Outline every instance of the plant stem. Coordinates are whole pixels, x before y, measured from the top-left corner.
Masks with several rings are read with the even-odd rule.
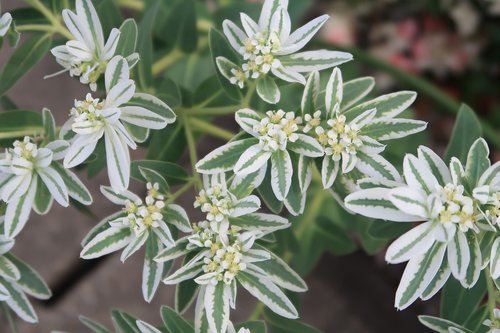
[[[211,124],[205,121],[192,117],[190,118],[186,118],[186,121],[190,122],[193,128],[196,129],[205,134],[208,134],[221,139],[229,141],[233,138],[235,134],[220,127]]]
[[[161,58],[153,64],[152,71],[153,75],[155,76],[163,72],[164,71],[174,63],[181,59],[183,55],[184,55],[182,51],[176,48],[170,52],[163,57]]]
[[[242,106],[238,105],[229,105],[231,106],[218,107],[214,107],[196,108],[196,107],[184,109],[179,109],[178,112],[180,114],[184,114],[192,116],[195,115],[214,116],[231,114],[238,110]]]
[[[61,24],[60,17],[55,15],[39,0],[24,0],[27,4],[34,8],[44,15],[49,21],[52,25],[52,31],[57,32],[69,39],[73,39],[73,35],[69,31],[68,29]]]
[[[250,316],[249,315],[248,321],[255,321],[259,319],[263,312],[265,308],[263,303],[259,302],[258,302]]]
[[[248,88],[247,93],[244,97],[241,103],[241,105],[243,108],[248,107],[250,107],[250,103],[253,95],[256,89],[256,84],[254,81],[250,81],[248,85]]]
[[[16,323],[11,314],[11,310],[8,307],[3,301],[2,303],[2,307],[5,315],[9,324],[9,325],[11,332],[12,333],[19,333]]]
[[[138,0],[140,1],[134,0],[117,0],[117,5],[123,7],[134,10],[138,11],[142,11],[144,8],[144,1]]]
[[[0,133],[0,139],[19,138],[19,137],[30,136],[34,136],[40,133],[43,133],[43,128],[37,127],[29,127],[22,130],[13,131],[5,132]]]
[[[196,143],[194,139],[193,133],[189,121],[185,115],[183,118],[183,122],[185,131],[186,139],[188,146],[189,153],[191,164],[192,171],[192,175],[196,182],[196,185],[201,186],[202,182],[201,181],[200,175],[196,172],[196,168],[195,166],[198,160],[197,155]]]
[[[415,89],[417,92],[427,96],[433,100],[442,109],[438,109],[451,114],[457,114],[460,106],[460,103],[440,90],[437,86],[425,79],[407,72],[394,66],[387,62],[367,52],[355,47],[348,47],[332,44],[328,44],[321,42],[316,42],[323,47],[334,47],[339,50],[351,53],[355,59],[368,65],[373,68],[383,71],[400,81]],[[485,121],[481,120],[484,134],[487,138],[495,147],[500,148],[500,136],[498,132],[495,128]]]
[[[186,192],[196,183],[196,179],[192,178],[190,178],[186,184],[185,184],[181,187],[175,192],[170,196],[168,198],[165,202],[165,204],[169,204],[172,203],[179,197]]]
[[[27,24],[23,25],[17,25],[16,28],[19,32],[34,31],[38,31],[49,32],[53,33],[57,32],[54,27],[50,25],[40,24]]]

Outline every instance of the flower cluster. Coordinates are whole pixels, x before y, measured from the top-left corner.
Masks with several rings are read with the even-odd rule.
[[[391,263],[408,262],[396,295],[396,306],[402,309],[408,306],[419,297],[428,299],[438,292],[452,274],[466,288],[472,288],[478,280],[481,270],[485,268],[489,261],[492,278],[496,280],[500,276],[498,226],[491,222],[492,211],[498,208],[491,204],[498,196],[500,185],[500,162],[490,166],[488,146],[483,139],[478,139],[470,149],[465,168],[457,158],[452,158],[449,167],[436,154],[426,147],[419,147],[418,157],[410,154],[405,157],[403,166],[405,183],[393,183],[390,188],[370,187],[349,195],[346,199],[346,206],[352,211],[370,217],[394,221],[408,222],[425,221],[400,237],[389,246],[386,255],[386,260]],[[489,243],[490,246],[479,246],[480,242]],[[443,260],[446,252],[448,260]],[[361,186],[369,185],[370,181]]]
[[[113,28],[106,43],[104,41],[103,31],[97,13],[90,0],[76,0],[76,14],[68,9],[63,10],[62,15],[64,21],[67,27],[75,39],[67,42],[66,44],[54,47],[51,51],[59,64],[65,68],[62,72],[69,71],[70,76],[79,77],[81,83],[88,84],[94,92],[97,88],[97,81],[106,70],[109,62],[115,54],[120,36],[120,29]],[[129,60],[133,66],[138,59],[138,54],[131,54]]]
[[[84,162],[94,151],[99,140],[104,136],[108,173],[111,185],[115,191],[121,191],[128,188],[130,173],[130,158],[127,146],[133,149],[137,147],[136,141],[141,141],[132,136],[130,128],[135,126],[146,129],[160,129],[175,121],[176,117],[172,110],[164,103],[153,96],[135,92],[136,88],[133,80],[129,79],[129,66],[126,60],[120,56],[115,56],[107,65],[105,73],[106,98],[102,100],[93,98],[91,94],[87,94],[86,99],[82,101],[76,100],[75,105],[71,110],[70,117],[61,130],[61,138],[66,138],[71,145],[64,159],[64,166],[69,169]]]
[[[184,255],[188,255],[182,267],[162,280],[167,284],[175,284],[192,279],[201,286],[198,295],[195,318],[195,326],[199,327],[204,320],[213,332],[232,332],[229,317],[229,307],[235,307],[237,282],[271,309],[284,317],[297,318],[297,311],[279,287],[302,292],[307,288],[301,278],[276,256],[257,243],[263,237],[271,232],[289,227],[288,221],[276,215],[254,213],[260,206],[260,202],[255,196],[246,194],[247,189],[240,186],[248,181],[235,177],[228,186],[224,173],[211,176],[204,176],[205,187],[196,199],[195,205],[207,214],[207,219],[194,225],[192,234],[179,239],[173,247],[165,249],[154,259],[158,262],[166,262]],[[273,273],[269,270],[271,266],[277,269]],[[222,311],[215,311],[216,306]]]
[[[301,117],[296,117],[294,112],[284,112],[282,109],[277,111],[267,111],[265,117],[257,124],[255,124],[253,129],[255,132],[260,134],[259,143],[263,150],[267,150],[273,152],[277,150],[286,150],[288,141],[292,142],[296,142],[299,138],[296,132],[297,132],[302,121]]]
[[[191,232],[191,226],[186,213],[183,208],[177,205],[165,203],[169,194],[162,191],[158,183],[147,183],[147,195],[143,201],[135,194],[127,190],[118,193],[109,187],[101,186],[101,192],[112,202],[125,207],[121,211],[106,218],[91,230],[83,242],[83,248],[80,255],[83,259],[97,258],[122,249],[121,260],[124,261],[141,248],[144,244],[148,243],[144,264],[143,283],[143,295],[145,300],[149,302],[153,297],[161,279],[165,265],[156,263],[153,259],[159,252],[166,248],[171,248],[175,244],[168,224],[172,224],[179,230],[183,232]]]
[[[277,103],[280,98],[279,90],[273,80],[268,77],[269,72],[278,78],[287,82],[306,84],[306,80],[303,74],[332,67],[351,60],[353,55],[344,52],[320,50],[316,51],[299,52],[313,37],[328,19],[328,15],[324,15],[313,20],[291,34],[291,24],[288,9],[288,0],[266,0],[263,6],[258,23],[244,13],[240,13],[243,30],[230,20],[223,21],[223,31],[232,48],[240,54],[241,64],[236,64],[224,57],[217,57],[217,64],[222,75],[232,83],[243,89],[249,80],[257,80],[257,92],[263,100],[273,104]]]

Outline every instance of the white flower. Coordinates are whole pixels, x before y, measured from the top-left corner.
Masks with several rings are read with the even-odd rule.
[[[106,70],[108,63],[114,56],[120,35],[119,29],[113,28],[105,44],[101,23],[91,0],[75,0],[76,14],[68,9],[64,9],[62,13],[63,20],[75,39],[69,41],[64,45],[54,47],[51,51],[59,64],[65,68],[62,72],[69,71],[71,76],[79,77],[82,84],[89,84],[93,92],[97,87],[96,83],[99,78]]]
[[[64,166],[69,169],[84,162],[94,150],[99,140],[104,136],[109,179],[114,190],[118,192],[127,188],[129,183],[130,167],[130,158],[128,148],[136,149],[137,146],[132,136],[123,123],[150,129],[160,129],[175,121],[175,114],[167,105],[151,95],[135,93],[135,82],[129,78],[129,69],[127,61],[122,56],[116,56],[109,62],[105,73],[106,97],[102,100],[94,98],[88,93],[84,101],[75,101],[75,105],[72,109],[70,118],[62,128],[61,137],[72,136],[67,133],[71,131],[75,134],[71,141],[71,146],[64,160]]]
[[[483,323],[483,325],[490,327],[487,333],[500,333],[500,309],[496,308],[493,312],[494,317],[490,319],[486,319]]]
[[[0,16],[0,37],[2,37],[6,35],[9,29],[12,22],[12,17],[10,13],[4,13],[4,14]]]
[[[157,183],[147,183],[147,196],[142,200],[135,194],[129,191],[115,192],[111,187],[101,186],[101,192],[113,203],[123,206],[122,210],[106,218],[93,229],[89,233],[83,242],[83,248],[79,256],[84,259],[91,259],[100,257],[119,250],[123,249],[120,258],[122,263],[146,244],[146,251],[144,261],[142,288],[144,298],[148,303],[153,298],[164,272],[164,265],[156,263],[154,259],[162,250],[172,248],[175,243],[168,225],[173,225],[181,232],[190,233],[192,229],[185,210],[178,205],[165,203],[168,193],[163,193]]]
[[[483,166],[489,165],[487,144],[483,139],[479,139],[471,146],[465,169],[457,158],[452,158],[448,168],[441,158],[425,146],[418,149],[418,157],[410,154],[406,155],[403,165],[405,184],[392,183],[392,188],[372,187],[349,195],[345,200],[347,208],[355,212],[369,217],[402,222],[410,222],[425,221],[400,237],[389,246],[385,259],[390,263],[408,262],[396,295],[396,306],[402,310],[418,298],[428,299],[440,289],[451,274],[467,289],[475,285],[484,266],[482,257],[490,255],[481,253],[479,242],[485,233],[497,233],[496,229],[484,222],[484,203],[477,199],[479,192],[472,189],[488,184],[496,184],[500,170],[500,162],[488,168]],[[500,273],[498,254],[492,254],[490,264],[493,271]],[[478,169],[483,174],[476,174]],[[446,253],[448,260],[443,260]],[[493,246],[499,246],[500,242]]]
[[[44,147],[38,147],[32,138],[26,136],[23,141],[15,141],[12,148],[6,150],[2,160],[0,160],[1,193],[2,199],[7,204],[7,208],[5,218],[5,235],[9,237],[14,237],[21,231],[29,217],[29,214],[34,203],[35,196],[38,186],[43,186],[37,182],[41,180],[49,191],[51,196],[60,204],[66,208],[69,204],[69,197],[67,187],[58,168],[55,167],[56,160],[62,159],[64,153],[67,149],[68,145],[65,141],[59,140],[50,143]]]
[[[424,130],[426,126],[425,122],[415,120],[394,118],[398,113],[394,112],[390,115],[379,113],[375,107],[381,104],[369,101],[351,109],[341,110],[341,105],[343,98],[343,81],[341,71],[336,67],[332,72],[325,91],[325,97],[324,110],[317,110],[316,106],[320,104],[317,99],[320,88],[319,73],[315,72],[309,76],[302,99],[302,110],[306,124],[303,131],[312,135],[322,147],[325,154],[321,167],[322,183],[325,188],[332,187],[339,173],[346,174],[356,169],[366,176],[398,181],[400,177],[396,170],[381,154],[385,149],[385,145],[379,142],[403,137]],[[404,109],[402,104],[400,112]],[[385,101],[381,97],[381,102]]]
[[[235,64],[223,57],[217,57],[217,65],[222,74],[233,84],[238,84],[242,89],[246,80],[257,80],[257,92],[265,100],[271,103],[276,103],[279,99],[279,94],[270,100],[269,96],[261,90],[265,88],[258,85],[263,81],[259,79],[271,73],[276,77],[282,80],[304,84],[306,81],[302,73],[307,73],[332,67],[348,61],[352,59],[352,54],[342,52],[321,50],[315,51],[298,52],[310,41],[328,19],[329,15],[324,15],[313,20],[292,33],[289,13],[287,12],[288,0],[266,0],[263,6],[258,23],[254,21],[245,13],[241,13],[241,22],[243,30],[230,20],[224,20],[223,25],[223,31],[230,44],[241,55],[241,65]],[[239,74],[237,79],[234,71],[245,74]],[[278,91],[278,87],[272,87],[273,91]]]

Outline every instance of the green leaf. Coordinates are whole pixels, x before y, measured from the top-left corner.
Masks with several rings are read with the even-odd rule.
[[[135,52],[137,44],[138,34],[138,28],[136,23],[134,19],[130,19],[125,20],[120,27],[120,38],[118,42],[115,54],[126,57]]]
[[[188,309],[195,299],[199,289],[199,285],[193,280],[192,279],[183,281],[177,284],[175,292],[175,308],[178,313],[182,314]]]
[[[180,184],[184,182],[188,179],[188,175],[185,169],[177,164],[166,162],[151,160],[137,160],[131,162],[131,177],[142,182],[147,182],[140,172],[139,167],[141,167],[156,171],[159,174],[169,183],[167,184],[175,185]]]
[[[206,314],[209,325],[212,331],[217,332],[225,332],[228,325],[229,319],[229,313],[230,309],[228,293],[229,289],[224,282],[220,281],[215,286],[209,283],[206,287],[204,301]]]
[[[475,141],[472,145],[469,151],[467,156],[467,160],[465,170],[465,177],[467,180],[470,188],[473,189],[478,183],[480,178],[486,170],[490,167],[489,152],[489,148],[487,142],[482,138]]]
[[[459,109],[454,128],[445,155],[445,161],[449,161],[453,157],[457,157],[465,165],[469,149],[475,140],[481,137],[482,131],[480,123],[478,118],[472,109],[467,104],[462,104]]]
[[[141,59],[135,68],[136,75],[138,86],[144,90],[152,86],[153,82],[152,66],[153,64],[153,37],[152,33],[160,2],[156,1],[145,13],[138,27],[138,35],[137,50],[139,53]]]
[[[149,142],[149,149],[147,157],[149,159],[158,160],[168,162],[175,162],[181,157],[185,150],[186,144],[186,138],[183,126],[179,121],[162,130],[154,131]]]
[[[266,205],[272,212],[277,214],[281,212],[283,208],[283,202],[279,201],[275,196],[272,189],[271,184],[271,165],[272,164],[268,163],[267,169],[264,180],[258,189],[258,193]]]
[[[385,221],[381,222],[375,221],[375,223],[371,224],[368,230],[369,234],[374,237],[380,239],[392,239],[396,238],[400,236],[411,229],[412,225],[408,223],[393,222]]]
[[[41,114],[37,112],[26,110],[12,110],[8,111],[0,112],[0,140],[0,145],[3,147],[10,147],[15,139],[19,139],[30,133],[42,133],[44,129],[43,127],[43,123]]]
[[[161,306],[161,316],[164,324],[170,333],[194,333],[194,329],[191,324],[190,324],[180,316],[179,316],[175,310],[167,306]]]
[[[273,326],[273,332],[282,333],[320,333],[319,330],[309,325],[304,323],[299,320],[293,320],[284,318],[279,316],[265,308],[264,315],[266,320],[269,324]]]
[[[441,305],[440,316],[445,319],[461,324],[465,323],[471,313],[471,309],[474,309],[482,300],[486,292],[486,284],[484,275],[482,275],[474,287],[470,289],[466,289],[455,279],[449,279],[443,289],[441,297]],[[460,307],[456,305],[460,303]]]
[[[169,191],[169,186],[167,182],[163,176],[156,171],[148,168],[142,167],[139,166],[139,170],[141,174],[148,183],[154,184],[158,184],[159,186],[159,191],[164,194],[167,194]]]
[[[489,329],[486,325],[482,325],[484,321],[489,318],[490,312],[487,304],[485,304],[477,309],[472,313],[464,324],[463,326],[475,333],[486,333]]]
[[[167,123],[170,124],[174,122],[176,118],[174,111],[164,102],[160,99],[152,95],[143,93],[137,93],[124,105],[129,106],[137,106],[142,107],[157,114],[162,117],[165,118]]]
[[[115,328],[118,332],[123,333],[141,333],[136,324],[137,318],[134,317],[120,310],[112,310],[112,321]]]
[[[53,198],[44,182],[39,178],[35,196],[33,208],[39,215],[43,215],[47,214],[51,207],[53,202]]]
[[[5,255],[16,266],[19,271],[21,276],[19,280],[16,281],[16,284],[22,288],[26,293],[32,296],[42,300],[49,299],[52,295],[51,291],[40,275],[30,266],[12,254],[9,253]]]
[[[236,64],[240,63],[239,57],[232,48],[225,37],[221,32],[217,30],[212,28],[209,33],[209,44],[213,61],[214,66],[218,79],[227,95],[233,100],[240,101],[242,97],[242,93],[238,86],[231,84],[217,69],[216,59],[221,56]]]
[[[194,0],[182,0],[174,3],[171,10],[170,14],[166,19],[167,22],[164,27],[165,31],[169,32],[166,37],[166,40],[169,46],[179,45],[180,49],[186,53],[190,53],[196,51],[198,40],[197,21],[196,4]]]
[[[96,333],[110,333],[110,331],[105,327],[99,323],[88,318],[84,316],[79,316],[79,319],[81,323],[91,330]]]
[[[3,95],[12,87],[33,67],[42,59],[49,50],[51,46],[51,35],[47,34],[43,35],[35,34],[18,48],[13,53],[3,68],[2,72],[0,74],[0,96]]]
[[[259,96],[266,102],[271,104],[275,104],[279,102],[281,93],[276,83],[273,78],[269,75],[265,75],[257,80],[256,88]]]
[[[121,13],[114,0],[102,0],[97,4],[96,9],[100,17],[100,21],[105,35],[109,34],[111,30],[119,25],[123,21],[123,17]],[[55,13],[61,13],[60,9],[59,11],[55,11]],[[64,1],[63,4],[64,7]]]
[[[49,142],[54,141],[56,138],[56,125],[55,120],[50,110],[46,108],[45,107],[42,111],[43,127],[44,125],[45,135],[46,135]]]

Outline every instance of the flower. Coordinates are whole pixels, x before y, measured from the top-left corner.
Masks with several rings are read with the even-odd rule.
[[[307,287],[300,277],[295,273],[279,258],[264,248],[256,245],[255,241],[265,235],[269,231],[262,231],[257,227],[249,230],[233,224],[225,233],[218,233],[213,231],[208,221],[202,221],[195,226],[192,235],[178,241],[176,247],[186,246],[186,251],[177,251],[177,256],[187,253],[191,254],[190,259],[181,267],[162,281],[167,284],[176,284],[186,280],[192,279],[201,286],[197,298],[195,314],[195,326],[205,317],[212,332],[232,332],[229,318],[229,307],[235,308],[237,282],[276,313],[287,318],[297,318],[297,311],[279,287],[296,291],[305,291]],[[174,251],[166,250],[155,259],[162,262],[166,257],[170,260],[174,258]],[[271,273],[270,266],[280,271],[284,270],[294,278],[288,279],[281,273]],[[285,227],[289,225],[287,221],[277,216],[268,216]],[[214,311],[215,306],[219,307],[220,311]]]
[[[115,54],[120,36],[120,30],[115,28],[112,29],[106,43],[105,43],[101,24],[95,8],[90,0],[76,0],[76,14],[68,9],[64,9],[62,13],[63,20],[75,39],[69,41],[64,45],[54,47],[51,52],[55,57],[57,62],[65,68],[62,72],[69,71],[71,76],[79,77],[82,84],[89,84],[92,91],[96,91],[97,85],[97,81],[100,77],[105,72],[109,62]],[[132,54],[129,58],[132,67],[138,59],[137,54]]]
[[[69,206],[69,196],[85,204],[91,204],[90,194],[73,173],[62,168],[57,161],[62,159],[68,147],[68,143],[62,140],[57,140],[49,143],[43,147],[39,147],[34,139],[30,137],[24,137],[23,141],[15,141],[12,148],[6,149],[3,157],[0,161],[0,175],[1,179],[0,188],[2,199],[7,204],[4,233],[9,237],[14,237],[22,230],[28,219],[32,206],[41,214],[45,214],[50,206],[53,198],[61,205],[65,207]],[[46,187],[50,193],[48,198],[43,198],[43,207],[35,201],[37,189],[42,186]],[[86,199],[82,198],[79,194],[67,188],[75,183],[85,192]],[[38,194],[46,196],[48,194]]]
[[[204,189],[201,190],[194,203],[194,208],[200,208],[201,211],[207,214],[206,218],[210,225],[210,227],[214,232],[223,233],[227,231],[229,227],[230,219],[247,215],[256,212],[260,207],[260,201],[258,197],[254,195],[250,195],[239,198],[227,188],[226,180],[224,174],[210,176],[204,174]]]
[[[80,254],[81,258],[86,259],[97,258],[122,249],[121,258],[122,263],[141,248],[144,244],[148,244],[144,262],[143,283],[143,295],[145,300],[149,302],[154,295],[163,273],[163,267],[152,260],[163,248],[171,248],[175,243],[171,234],[168,224],[172,224],[181,231],[186,233],[192,230],[185,210],[178,205],[165,203],[168,194],[161,190],[158,183],[147,183],[147,195],[143,201],[135,194],[127,190],[117,193],[111,187],[101,186],[101,192],[112,202],[124,207],[121,211],[106,218],[94,229],[90,231],[83,243],[83,248]]]
[[[451,274],[466,288],[472,288],[479,278],[480,272],[484,268],[483,259],[489,257],[489,253],[482,253],[479,244],[483,239],[493,242],[499,230],[488,219],[487,208],[491,201],[488,197],[488,187],[498,188],[500,177],[500,162],[490,166],[488,146],[483,139],[478,139],[470,148],[465,168],[457,158],[452,158],[449,167],[433,151],[426,147],[419,147],[417,156],[406,154],[403,164],[405,183],[386,183],[390,188],[383,188],[376,185],[351,194],[344,200],[348,209],[365,216],[393,221],[406,222],[426,221],[401,236],[389,246],[386,255],[386,260],[391,263],[408,262],[396,294],[396,306],[402,310],[418,298],[427,299],[433,296],[444,284]],[[496,248],[489,261],[494,273],[500,271],[497,250]],[[443,260],[446,253],[448,260]]]
[[[2,37],[6,35],[9,29],[12,22],[12,18],[11,14],[7,12],[0,16],[0,37]]]
[[[488,329],[487,333],[500,333],[500,309],[497,308],[493,310],[493,313],[494,317],[490,319],[486,319],[482,324],[489,327],[489,331]]]
[[[252,174],[262,169],[265,175],[267,163],[271,159],[271,184],[275,197],[281,201],[285,200],[289,191],[292,181],[293,169],[291,153],[299,154],[311,157],[318,157],[324,154],[323,149],[317,141],[307,134],[301,133],[300,128],[302,121],[301,117],[296,116],[294,112],[286,112],[282,110],[268,111],[264,114],[259,113],[250,109],[242,109],[236,112],[235,118],[242,129],[255,138],[233,141],[226,145],[217,149],[198,162],[196,166],[199,173],[211,174],[232,169],[236,175],[241,176]],[[222,168],[206,168],[207,163],[211,165],[219,165],[214,160],[226,154],[228,150],[232,150],[235,145],[246,149],[234,160],[234,164],[226,165]]]
[[[279,89],[272,78],[268,78],[269,73],[283,81],[305,84],[306,81],[303,74],[332,67],[351,60],[353,55],[344,52],[320,50],[314,51],[299,52],[313,37],[328,19],[328,15],[321,16],[313,20],[291,33],[291,23],[289,14],[287,10],[289,0],[266,0],[263,6],[258,23],[254,21],[244,13],[240,13],[243,30],[230,20],[223,21],[223,31],[230,44],[240,55],[240,63],[236,64],[224,57],[217,57],[216,61],[220,71],[232,84],[236,84],[242,89],[249,80],[257,80],[257,92],[261,98],[267,102],[274,104],[278,102],[280,98]]]
[[[207,321],[211,332],[234,332],[229,317],[229,307],[235,308],[237,284],[241,285],[275,312],[287,318],[296,318],[297,314],[296,310],[280,288],[301,292],[307,289],[303,280],[276,255],[256,243],[270,233],[290,226],[288,220],[277,215],[257,213],[260,203],[256,197],[250,194],[254,188],[260,184],[263,175],[252,177],[233,176],[228,182],[222,172],[212,175],[204,175],[204,188],[196,200],[195,207],[207,207],[207,215],[212,221],[204,220],[195,224],[192,233],[177,240],[174,246],[159,253],[155,259],[158,263],[169,262],[182,256],[186,256],[182,266],[163,280],[164,284],[173,285],[192,279],[200,286],[196,303],[195,316],[195,327],[199,327],[203,321]],[[221,311],[214,311],[214,306],[218,307]],[[221,206],[217,205],[221,201],[225,203]],[[240,330],[241,333],[249,331]]]
[[[324,110],[318,110],[316,105],[321,105],[317,100],[319,89],[319,73],[313,72],[307,82],[302,101],[302,113],[306,122],[303,132],[312,135],[322,147],[324,154],[321,170],[323,188],[331,188],[340,171],[342,175],[349,173],[355,169],[368,176],[393,180],[399,180],[399,175],[395,168],[384,158],[380,155],[385,149],[385,145],[379,142],[400,138],[422,131],[426,128],[426,123],[418,120],[395,118],[414,100],[414,94],[410,94],[410,102],[405,103],[397,112],[383,112],[382,98],[377,102],[367,102],[363,104],[347,108],[342,107],[343,97],[343,83],[341,71],[335,67],[326,86]]]
[[[135,150],[137,146],[135,142],[140,139],[134,138],[128,128],[132,125],[148,129],[161,129],[174,122],[176,117],[173,111],[163,102],[151,95],[135,93],[135,82],[129,78],[129,69],[127,61],[122,56],[115,56],[109,63],[106,69],[105,76],[106,95],[105,99],[94,98],[91,94],[87,94],[86,99],[82,101],[76,100],[75,105],[71,110],[70,117],[61,130],[61,137],[69,139],[71,145],[64,159],[64,168],[72,168],[84,162],[94,150],[99,140],[104,136],[105,140],[106,156],[109,177],[111,185],[115,191],[119,192],[128,188],[130,171],[130,158],[127,146]]]

